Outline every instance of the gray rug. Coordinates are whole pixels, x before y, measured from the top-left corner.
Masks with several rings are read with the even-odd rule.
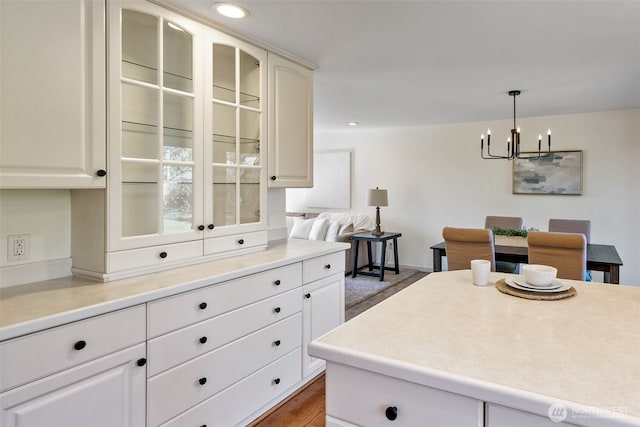
[[[385,289],[413,275],[417,271],[410,269],[401,269],[399,274],[387,271],[384,276],[385,280],[380,282],[377,277],[365,276],[357,276],[353,279],[350,274],[345,277],[345,308],[349,308],[380,292]]]

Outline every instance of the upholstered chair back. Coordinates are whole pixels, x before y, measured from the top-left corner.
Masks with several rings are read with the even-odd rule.
[[[470,261],[473,259],[483,259],[491,261],[491,271],[495,271],[495,254],[493,232],[489,229],[477,229],[463,228],[445,227],[442,232],[444,240],[448,266],[449,271],[455,270],[470,269]]]
[[[567,279],[585,280],[586,262],[586,248],[587,244],[586,237],[580,233],[542,232],[530,231],[527,236],[528,244],[528,258],[529,264],[540,264],[553,266],[558,269],[557,277]]]
[[[585,235],[587,243],[590,243],[590,220],[557,219],[549,219],[548,228],[549,233],[550,232],[581,233]]]
[[[523,225],[523,219],[520,217],[494,216],[486,216],[485,221],[485,228],[492,229],[490,228],[497,227],[505,229],[521,230]]]

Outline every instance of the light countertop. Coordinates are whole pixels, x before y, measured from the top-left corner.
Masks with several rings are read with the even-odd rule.
[[[301,240],[290,240],[257,252],[130,278],[103,283],[76,277],[63,278],[9,287],[0,289],[0,340],[7,339],[115,310],[127,307],[228,280],[293,263],[309,258],[347,249],[350,245],[341,243]]]
[[[327,360],[368,370],[546,416],[549,405],[555,402],[576,403],[575,408],[603,408],[622,415],[621,425],[640,425],[640,288],[568,280],[577,290],[577,296],[559,301],[539,301],[523,299],[501,293],[492,285],[485,287],[472,286],[470,270],[452,272],[433,273],[324,336],[310,345],[310,354]],[[510,275],[502,273],[492,273],[492,282]]]

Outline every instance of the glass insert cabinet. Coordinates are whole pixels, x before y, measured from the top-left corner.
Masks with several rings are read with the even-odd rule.
[[[109,101],[108,252],[204,239],[204,255],[230,249],[231,236],[260,232],[257,239],[249,239],[253,245],[266,244],[266,144],[261,143],[265,126],[267,55],[265,51],[150,3],[149,2],[109,2]],[[216,248],[215,238],[223,237],[223,247]]]

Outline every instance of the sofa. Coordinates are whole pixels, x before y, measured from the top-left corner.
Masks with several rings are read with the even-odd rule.
[[[323,212],[319,213],[301,212],[287,212],[286,219],[289,239],[299,239],[331,241],[350,243],[352,248],[345,250],[345,272],[350,273],[353,268],[353,252],[356,244],[360,244],[357,264],[360,268],[368,263],[368,257],[365,242],[350,240],[351,235],[375,229],[375,225],[371,217],[365,214],[345,212]]]

